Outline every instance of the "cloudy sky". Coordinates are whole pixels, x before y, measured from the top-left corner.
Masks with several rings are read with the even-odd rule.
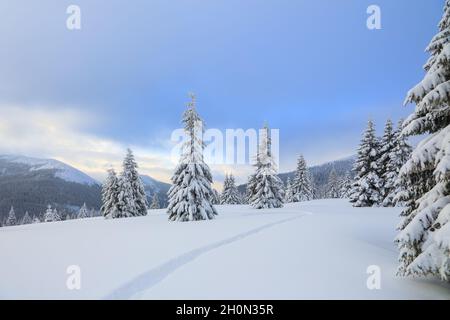
[[[171,160],[171,132],[180,126],[180,116],[188,99],[187,92],[194,91],[198,98],[198,110],[210,128],[259,128],[266,120],[271,127],[280,129],[280,166],[282,171],[294,169],[296,156],[302,152],[310,164],[317,164],[353,154],[368,118],[374,119],[380,132],[387,118],[398,119],[407,115],[412,108],[401,106],[407,90],[422,78],[422,68],[427,58],[424,49],[436,31],[444,1],[414,0],[376,0],[381,9],[382,30],[367,30],[367,7],[375,1],[355,0],[342,1],[328,0],[184,0],[118,1],[94,0],[49,1],[1,0],[0,6],[0,152],[57,158],[101,179],[107,166],[119,166],[125,147],[133,147],[143,172],[167,182],[175,164]],[[66,28],[66,9],[71,3],[81,7],[81,30],[71,31]],[[213,166],[215,177],[220,181],[224,171],[233,171],[244,181],[248,166]]]

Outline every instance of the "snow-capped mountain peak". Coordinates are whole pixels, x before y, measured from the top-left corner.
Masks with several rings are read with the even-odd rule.
[[[24,156],[18,155],[0,155],[0,161],[25,165],[29,167],[28,169],[31,173],[32,171],[47,170],[54,170],[55,177],[65,180],[65,181],[88,185],[99,185],[99,182],[77,169],[60,161],[52,159],[44,159]]]

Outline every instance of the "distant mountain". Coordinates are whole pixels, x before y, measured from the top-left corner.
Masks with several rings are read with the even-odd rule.
[[[160,206],[162,207],[166,207],[168,202],[167,193],[171,186],[170,184],[159,181],[149,176],[145,175],[141,175],[141,178],[144,184],[145,189],[150,205],[153,196],[155,192],[158,193],[158,197],[160,201]]]
[[[353,166],[356,156],[353,156],[329,162],[319,165],[309,167],[310,172],[313,178],[316,189],[319,197],[323,194],[325,186],[326,186],[330,172],[334,168],[338,176],[343,177],[348,171],[352,176],[352,170]],[[285,184],[289,176],[292,180],[295,175],[295,171],[290,172],[278,174]],[[238,186],[239,191],[245,193],[246,184]]]
[[[49,170],[54,173],[54,177],[59,178],[68,182],[73,182],[88,185],[100,185],[100,183],[86,174],[60,161],[52,159],[42,159],[23,156],[15,155],[0,155],[0,163],[6,164],[0,168],[0,175],[2,174],[6,175],[18,173],[41,171]]]
[[[71,212],[77,211],[84,202],[90,208],[99,209],[101,205],[101,184],[97,181],[81,171],[62,162],[52,159],[43,159],[14,155],[0,155],[0,222],[8,214],[10,207],[14,206],[17,217],[20,219],[27,210],[30,214],[42,215],[49,203],[60,211]],[[167,198],[166,193],[171,185],[156,180],[148,176],[142,176],[145,189],[150,202],[153,195],[157,191],[162,206],[166,206]]]
[[[85,202],[89,208],[100,208],[100,196],[101,186],[97,181],[80,171],[62,162],[51,159],[42,159],[20,156],[0,155],[0,218],[2,219],[8,213],[11,206],[14,206],[16,214],[20,219],[27,210],[30,214],[42,215],[49,203],[62,211],[73,211],[78,208]]]

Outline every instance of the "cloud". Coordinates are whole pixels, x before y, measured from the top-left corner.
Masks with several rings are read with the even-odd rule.
[[[88,132],[96,126],[106,125],[99,122],[99,116],[91,114],[89,112],[65,108],[46,108],[7,106],[0,106],[0,153],[5,153],[57,159],[73,166],[100,180],[104,178],[106,169],[110,167],[120,170],[121,163],[127,147],[131,147],[135,154],[142,174],[146,174],[163,181],[168,181],[174,164],[170,162],[170,157],[162,152],[139,146],[128,146],[105,137],[100,137]]]

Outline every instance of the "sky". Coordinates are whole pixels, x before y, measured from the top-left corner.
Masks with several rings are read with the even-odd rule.
[[[345,0],[245,0],[138,0],[132,1],[94,0],[49,1],[1,0],[0,8],[0,152],[59,159],[101,180],[108,166],[119,167],[127,146],[134,150],[142,172],[163,181],[168,181],[176,163],[170,156],[174,143],[170,141],[171,133],[180,126],[181,114],[185,110],[189,92],[196,92],[197,109],[209,129],[259,129],[265,122],[280,132],[280,171],[293,170],[298,154],[303,154],[311,166],[354,154],[368,118],[375,120],[380,136],[386,119],[391,118],[394,122],[412,112],[412,106],[402,106],[406,92],[424,76],[423,66],[428,56],[424,49],[436,32],[444,1],[432,0]],[[213,165],[214,179],[219,183],[227,171],[238,176],[238,182],[244,182],[251,167]],[[69,30],[66,26],[67,6],[77,4],[81,10],[81,30]],[[366,25],[367,6],[377,4],[381,10],[381,30],[369,30]]]

